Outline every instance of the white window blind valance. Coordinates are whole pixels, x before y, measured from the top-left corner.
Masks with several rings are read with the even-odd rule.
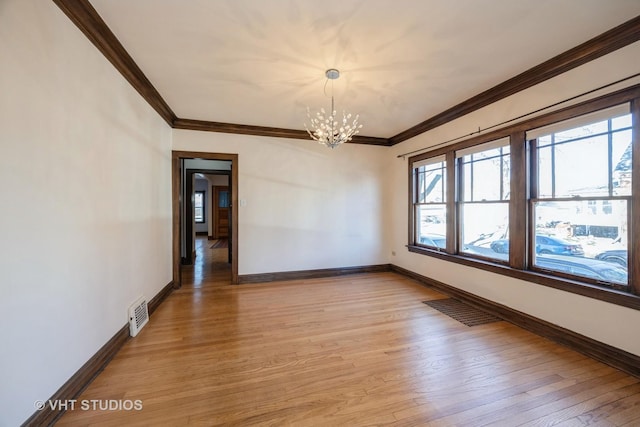
[[[431,157],[429,158],[420,160],[412,163],[412,168],[415,169],[419,168],[423,166],[431,165],[443,162],[446,160],[445,154],[440,156]]]
[[[456,158],[460,158],[468,155],[477,153],[489,150],[507,146],[510,144],[510,137],[505,137],[496,140],[485,143],[480,144],[460,150],[456,151]]]
[[[605,120],[625,115],[630,113],[630,108],[629,103],[623,104],[597,111],[570,119],[527,131],[526,134],[526,139],[529,140],[537,139],[544,136],[595,123]]]

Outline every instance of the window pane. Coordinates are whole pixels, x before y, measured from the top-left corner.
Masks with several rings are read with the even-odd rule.
[[[464,253],[474,254],[499,260],[508,261],[509,245],[508,237],[509,217],[509,208],[508,203],[466,203],[461,206],[462,214],[462,223],[460,241],[462,242],[460,246],[460,251]]]
[[[552,141],[551,135],[547,135],[540,137],[538,140],[538,144],[537,144],[539,148],[549,146],[547,145],[551,145]]]
[[[462,166],[463,171],[462,194],[462,201],[472,201],[472,193],[473,195],[472,188],[472,162],[464,162]]]
[[[445,194],[445,178],[446,168],[443,161],[438,163],[421,167],[417,169],[418,178],[417,199],[417,203],[440,203],[444,202]]]
[[[503,157],[502,164],[503,162],[503,178],[502,176],[503,184],[503,194],[502,200],[510,200],[510,179],[511,175],[510,164],[510,156],[506,156],[508,157]]]
[[[219,194],[219,202],[218,200],[219,206],[217,207],[224,208],[228,208],[229,206],[229,192],[227,191],[220,191]]]
[[[552,149],[550,146],[546,146],[538,150],[538,198],[549,198],[553,197],[552,186],[553,179],[552,168]]]
[[[591,200],[589,201],[572,201],[538,202],[534,204],[534,210],[536,242],[532,244],[534,254],[534,265],[541,268],[618,284],[627,284],[627,200]]]
[[[575,128],[560,132],[555,133],[555,141],[556,143],[574,139],[579,138],[587,137],[591,135],[594,135],[608,132],[608,121],[604,120],[599,122],[588,125]]]
[[[632,118],[631,114],[628,114],[623,116],[617,117],[612,119],[612,129],[615,130],[619,129],[628,128],[632,126]]]
[[[500,158],[495,158],[493,159],[474,162],[473,167],[473,191],[472,200],[465,196],[465,200],[483,201],[484,200],[500,200],[501,190],[501,181]]]
[[[463,157],[463,201],[498,201],[503,200],[509,195],[510,171],[510,167],[509,146],[505,147],[492,149],[469,155]]]
[[[194,214],[195,222],[204,222],[203,211],[202,207],[196,207],[195,210]]]
[[[538,198],[595,197],[617,195],[630,195],[632,130],[628,128],[631,124],[631,115],[626,115],[615,118],[541,137],[538,140]],[[609,131],[609,123],[612,129],[620,129],[617,131]]]
[[[194,202],[194,206],[196,207],[200,207],[200,209],[203,205],[203,192],[197,192],[195,193]]]
[[[613,134],[612,152],[613,180],[613,195],[621,195],[626,196],[631,195],[631,184],[632,138],[631,130],[617,132]]]
[[[590,196],[609,196],[608,181],[608,136],[600,136],[554,146],[555,148],[555,165],[554,169],[555,185],[555,197]]]
[[[433,247],[446,248],[446,204],[429,204],[427,205],[418,205],[416,214],[417,222],[417,230],[416,243]]]
[[[204,191],[196,191],[194,194],[194,218],[195,222],[200,223],[204,222]]]

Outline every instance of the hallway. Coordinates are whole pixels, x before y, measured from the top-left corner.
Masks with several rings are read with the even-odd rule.
[[[231,277],[231,265],[228,261],[228,251],[227,247],[212,248],[216,242],[225,242],[222,240],[208,240],[206,236],[197,236],[195,240],[195,247],[196,255],[193,265],[182,265],[181,268],[183,286],[189,286],[200,287],[207,283],[214,283],[219,284],[223,282],[229,284]]]

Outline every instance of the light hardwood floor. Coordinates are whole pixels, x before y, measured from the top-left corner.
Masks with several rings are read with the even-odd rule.
[[[229,284],[229,273],[220,261],[226,254],[224,249],[211,250],[206,240],[198,240],[207,262],[184,275],[188,282],[163,303],[137,338],[131,339],[78,399],[140,399],[144,408],[139,411],[68,411],[57,425],[142,426],[229,425],[353,426],[391,424],[402,426],[555,426],[640,426],[640,380],[502,321],[469,328],[423,304],[423,300],[445,297],[395,273],[353,275],[334,278],[234,286]]]

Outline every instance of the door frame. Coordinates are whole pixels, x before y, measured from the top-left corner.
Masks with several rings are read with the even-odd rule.
[[[229,184],[231,192],[230,216],[231,224],[231,238],[229,241],[231,256],[231,280],[232,284],[238,284],[238,201],[238,154],[220,153],[211,153],[184,151],[172,151],[172,235],[173,241],[172,258],[173,278],[174,288],[178,288],[182,286],[181,273],[181,220],[187,218],[182,218],[181,199],[182,175],[180,168],[181,159],[197,159],[231,161],[231,171]]]

